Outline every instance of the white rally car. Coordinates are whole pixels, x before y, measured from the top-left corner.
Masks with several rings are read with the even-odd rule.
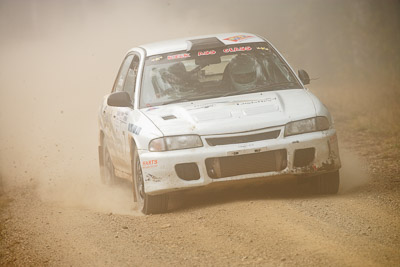
[[[338,149],[338,144],[332,118],[328,110],[304,85],[310,82],[308,74],[303,70],[298,70],[298,77],[279,52],[265,38],[249,33],[228,33],[181,39],[149,44],[131,49],[123,61],[113,87],[111,94],[105,96],[99,111],[100,140],[99,153],[102,181],[111,185],[117,177],[132,179],[135,200],[144,214],[159,213],[167,210],[168,192],[230,181],[275,176],[295,176],[309,180],[318,193],[329,194],[337,193],[339,186],[339,170],[341,166]]]

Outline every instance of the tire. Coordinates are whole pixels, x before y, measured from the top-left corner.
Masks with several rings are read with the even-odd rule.
[[[135,149],[133,158],[131,162],[132,170],[132,179],[134,199],[137,204],[138,208],[142,213],[146,214],[152,214],[163,213],[167,211],[168,205],[168,195],[164,194],[151,196],[145,193],[144,181],[143,176],[140,160],[137,150]]]
[[[318,194],[337,194],[339,187],[340,182],[339,171],[334,171],[336,172],[326,173],[318,176],[312,177],[312,183],[313,191]]]
[[[114,185],[116,181],[116,177],[115,176],[113,163],[112,163],[110,154],[107,147],[106,143],[103,140],[103,146],[101,146],[101,151],[99,152],[103,154],[101,155],[102,159],[102,163],[104,164],[100,164],[100,175],[102,183],[108,185]]]

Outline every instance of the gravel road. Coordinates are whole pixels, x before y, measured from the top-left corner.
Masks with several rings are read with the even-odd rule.
[[[352,145],[346,139],[341,143],[343,166],[341,173],[342,182],[339,194],[334,196],[316,196],[311,194],[307,185],[298,185],[295,180],[272,180],[256,185],[237,185],[229,187],[182,192],[171,196],[170,212],[165,214],[144,216],[134,210],[131,204],[130,184],[122,182],[112,189],[86,184],[83,190],[57,198],[48,190],[48,196],[43,197],[43,189],[35,185],[16,187],[2,196],[0,265],[5,266],[116,266],[236,266],[240,265],[281,266],[398,266],[400,259],[400,208],[398,168],[398,158],[384,159],[356,156],[370,151]],[[84,198],[83,194],[93,197]]]

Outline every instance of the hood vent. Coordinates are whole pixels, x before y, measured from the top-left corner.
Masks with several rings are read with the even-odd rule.
[[[174,115],[169,115],[161,117],[165,120],[177,119],[176,118],[176,116]]]

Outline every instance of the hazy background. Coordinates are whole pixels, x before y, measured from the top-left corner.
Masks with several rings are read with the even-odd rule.
[[[392,0],[329,0],[217,1],[173,0],[165,1],[65,0],[0,0],[0,177],[4,186],[43,183],[50,187],[58,180],[63,180],[72,192],[81,186],[70,186],[83,180],[89,188],[92,181],[98,179],[97,147],[98,141],[97,110],[103,96],[109,92],[121,62],[128,49],[144,43],[174,38],[233,31],[246,31],[264,36],[276,46],[296,70],[300,68],[307,70],[313,80],[310,87],[330,108],[337,120],[345,121],[349,126],[379,133],[399,132],[400,102],[399,84],[400,80],[400,2]],[[399,135],[393,134],[391,138],[399,143]]]

